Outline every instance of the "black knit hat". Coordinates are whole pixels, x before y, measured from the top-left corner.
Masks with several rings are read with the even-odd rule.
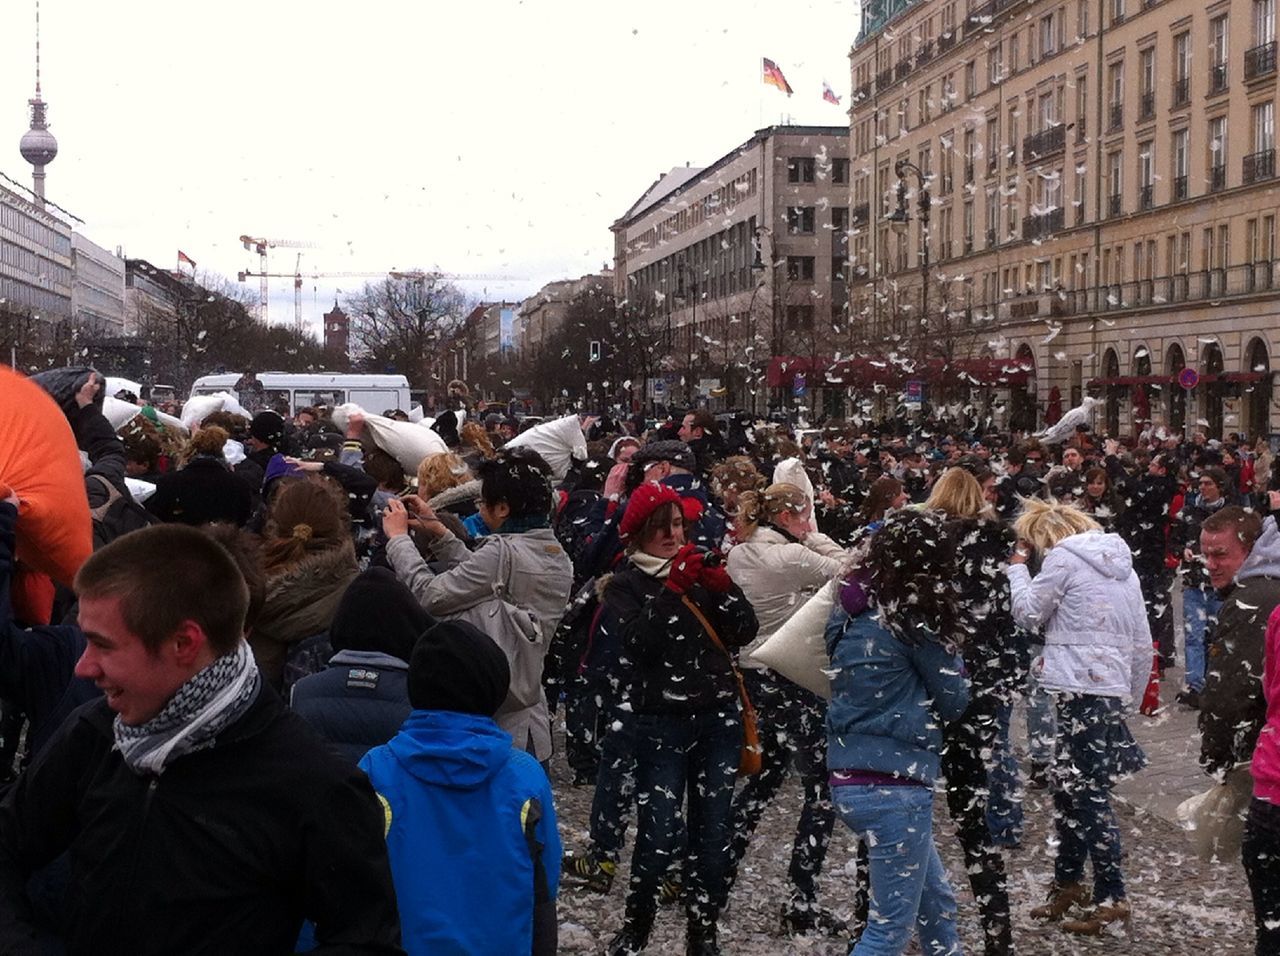
[[[278,413],[268,410],[264,410],[255,415],[250,425],[250,435],[254,438],[273,448],[277,448],[283,440],[285,435],[285,421]]]
[[[652,462],[669,462],[674,466],[692,472],[697,470],[696,459],[689,445],[680,440],[660,440],[643,445],[632,457],[632,463],[645,464]]]
[[[353,580],[340,600],[329,630],[330,643],[335,651],[347,650],[385,653],[408,662],[419,634],[436,624],[436,619],[422,607],[409,589],[388,568],[372,567]]]
[[[507,697],[510,680],[510,670],[505,654],[491,638],[469,623],[462,621],[443,621],[426,630],[417,641],[410,662],[408,685],[409,700],[414,709],[451,711],[490,717],[494,715]]]

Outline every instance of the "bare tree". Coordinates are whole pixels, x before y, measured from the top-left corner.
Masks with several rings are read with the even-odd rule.
[[[425,385],[431,379],[431,364],[437,346],[457,325],[465,315],[467,300],[461,291],[437,274],[421,273],[410,277],[386,279],[376,283],[367,283],[361,291],[346,297],[341,306],[349,314],[352,351],[356,362],[364,368],[381,371],[392,369],[406,375],[416,384]]]

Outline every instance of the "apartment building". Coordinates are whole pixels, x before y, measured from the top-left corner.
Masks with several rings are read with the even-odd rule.
[[[930,330],[921,357],[943,337],[970,361],[998,364],[1006,380],[973,378],[969,396],[995,402],[1016,426],[1031,427],[1090,392],[1107,399],[1097,425],[1116,435],[1143,419],[1223,433],[1267,434],[1280,423],[1280,409],[1273,404],[1271,353],[1280,343],[1280,276],[1276,275],[1276,213],[1280,200],[1275,159],[1276,53],[1275,0],[1217,0],[1204,6],[1172,0],[950,0],[882,3],[865,5],[863,26],[851,54],[851,310],[871,343],[906,343],[915,328]],[[917,175],[904,167],[906,230],[900,228],[897,168],[904,161],[918,168],[931,202],[923,229]]]
[[[0,309],[17,314],[28,314],[51,323],[72,318],[72,227],[33,199],[0,185]]]
[[[104,335],[121,335],[125,325],[125,263],[121,257],[96,244],[78,231],[72,231],[71,238],[72,274],[71,305],[77,325]]]
[[[512,346],[524,357],[531,357],[539,353],[554,334],[563,328],[570,306],[574,299],[587,292],[605,290],[604,294],[614,287],[614,274],[606,268],[599,273],[550,282],[519,304],[513,315],[501,320],[510,323],[503,328],[510,328],[510,346],[504,345],[500,350],[496,324],[490,340],[494,351],[505,351]]]
[[[812,406],[839,412],[845,390],[808,376],[848,345],[847,238],[849,226],[848,128],[782,125],[764,128],[707,167],[677,167],[659,177],[611,227],[615,241],[614,286],[623,319],[631,333],[648,337],[642,351],[654,361],[639,371],[648,402],[751,408],[760,411],[799,399]]]

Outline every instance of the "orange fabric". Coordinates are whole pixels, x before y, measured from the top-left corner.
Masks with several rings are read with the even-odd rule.
[[[0,482],[10,487],[21,499],[16,546],[16,557],[29,567],[45,573],[55,581],[70,586],[78,569],[92,552],[92,526],[77,445],[68,421],[53,399],[38,385],[6,368],[0,367]]]
[[[55,588],[53,582],[47,575],[26,567],[19,567],[12,578],[10,591],[12,607],[15,619],[20,623],[27,626],[49,625],[52,621],[52,614],[55,597]]]

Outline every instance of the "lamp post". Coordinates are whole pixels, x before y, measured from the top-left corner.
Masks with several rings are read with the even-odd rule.
[[[907,191],[906,176],[909,172],[915,176],[917,183],[917,212],[921,227],[921,280],[922,284],[921,301],[922,325],[919,332],[919,348],[918,365],[923,366],[929,315],[928,308],[930,259],[929,254],[929,230],[931,203],[931,195],[926,185],[925,176],[919,166],[907,160],[898,160],[895,165],[894,171],[899,180],[897,188],[897,206],[887,220],[899,234],[905,234],[911,219],[907,206]]]
[[[755,257],[751,267],[753,273],[763,273],[768,267],[769,275],[771,324],[770,329],[770,349],[769,362],[781,351],[779,330],[776,273],[777,264],[775,250],[771,248],[770,260],[768,264],[763,261],[761,235],[768,235],[772,246],[774,237],[771,228],[759,225],[755,230]],[[754,311],[753,313],[753,341],[754,339]],[[767,376],[767,363],[764,370]]]

